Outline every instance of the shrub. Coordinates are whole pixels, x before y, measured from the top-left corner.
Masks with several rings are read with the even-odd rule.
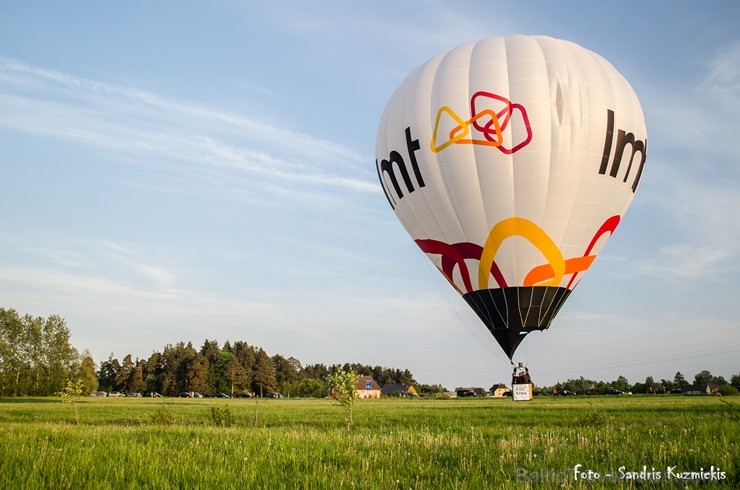
[[[226,427],[234,425],[234,417],[231,411],[228,407],[216,407],[214,406],[210,408],[211,413],[211,417],[212,421],[215,426]]]
[[[739,394],[740,394],[740,393],[737,388],[731,385],[723,385],[718,388],[717,392],[723,396],[735,396]]]

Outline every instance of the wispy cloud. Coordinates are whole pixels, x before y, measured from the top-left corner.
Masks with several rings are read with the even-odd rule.
[[[365,178],[364,159],[351,149],[336,143],[301,133],[245,115],[212,108],[187,101],[176,100],[133,87],[110,84],[30,65],[0,56],[0,125],[14,130],[39,134],[99,147],[116,156],[127,155],[129,159],[143,164],[175,167],[180,178],[186,170],[198,178],[204,173],[223,174],[222,183],[239,176],[269,181],[273,187],[291,188],[306,183],[325,188],[350,189],[354,192],[379,193],[378,186]]]
[[[651,242],[658,244],[649,257],[631,261],[631,274],[666,278],[670,280],[695,279],[701,281],[723,279],[730,280],[738,273],[740,222],[735,216],[740,206],[740,173],[737,169],[737,161],[740,156],[740,139],[735,136],[740,99],[740,42],[722,48],[704,64],[706,71],[694,86],[658,88],[644,98],[650,117],[648,123],[653,151],[649,155],[645,183],[638,198],[650,203],[654,218],[662,221],[655,227],[670,231],[669,236],[656,235],[654,230],[645,229],[643,233],[652,233]]]
[[[714,91],[722,93],[730,93],[737,97],[740,93],[740,42],[735,42],[719,52],[711,59],[708,65],[708,71],[705,77],[701,83],[700,88]]]

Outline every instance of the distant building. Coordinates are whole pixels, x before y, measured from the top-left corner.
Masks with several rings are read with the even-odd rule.
[[[493,397],[505,397],[511,391],[508,386],[502,383],[500,383],[491,387],[489,391]]]
[[[712,382],[704,384],[696,384],[684,386],[681,389],[682,394],[691,395],[696,395],[713,394],[717,392],[720,386],[718,383]]]
[[[381,388],[377,382],[370,376],[359,376],[357,381],[356,396],[359,398],[381,398]]]
[[[387,384],[382,387],[381,391],[382,395],[389,396],[397,396],[401,397],[412,396],[418,396],[418,392],[416,390],[413,385],[399,384]]]

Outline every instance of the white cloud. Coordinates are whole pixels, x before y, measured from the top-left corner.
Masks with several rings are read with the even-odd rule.
[[[708,66],[708,72],[699,87],[719,93],[733,94],[736,98],[740,93],[740,42],[735,42],[722,51],[716,54],[711,60]]]
[[[195,180],[205,173],[216,174],[230,172],[213,181],[225,185],[235,176],[228,174],[237,171],[237,177],[267,179],[276,188],[308,184],[365,193],[379,193],[378,185],[365,179],[364,159],[348,147],[243,116],[165,97],[136,88],[103,83],[29,65],[0,56],[0,87],[4,93],[0,97],[0,125],[11,129],[65,139],[102,148],[110,155],[127,155],[135,161],[166,168],[180,178],[187,167]],[[242,181],[239,187],[244,191],[265,192]]]

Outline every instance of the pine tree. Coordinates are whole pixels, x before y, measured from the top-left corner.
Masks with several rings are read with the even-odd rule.
[[[257,354],[253,375],[253,382],[258,388],[261,398],[265,392],[269,392],[275,390],[277,384],[275,372],[272,360],[263,349],[260,349]]]

